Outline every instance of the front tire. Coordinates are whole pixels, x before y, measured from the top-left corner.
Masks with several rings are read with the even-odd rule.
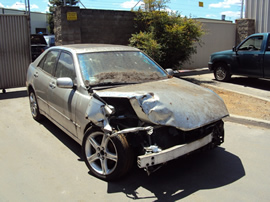
[[[83,157],[87,166],[92,174],[97,177],[107,181],[122,177],[124,175],[129,171],[132,165],[133,161],[133,153],[127,141],[126,137],[122,134],[114,137],[110,137],[103,132],[98,130],[99,131],[94,131],[89,128],[85,133],[85,135],[82,146]]]
[[[216,80],[221,81],[227,81],[231,78],[231,74],[230,73],[227,65],[222,63],[218,63],[215,68],[214,71],[214,75]]]

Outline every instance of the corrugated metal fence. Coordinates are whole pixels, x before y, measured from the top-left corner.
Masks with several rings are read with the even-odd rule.
[[[256,28],[255,32],[260,32],[258,33],[265,32],[270,32],[270,11],[269,13],[270,7],[270,0],[246,0],[245,5],[245,17],[249,19],[255,19],[255,24]]]
[[[4,89],[25,86],[26,76],[26,72],[29,65],[31,61],[30,42],[29,24],[28,19],[26,15],[0,15],[0,89]]]

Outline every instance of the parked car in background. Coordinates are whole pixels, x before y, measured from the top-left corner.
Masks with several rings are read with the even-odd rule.
[[[210,58],[208,65],[209,69],[214,71],[214,75],[217,81],[226,81],[230,79],[232,75],[240,75],[258,78],[270,78],[270,33],[258,33],[249,36],[242,42],[236,47],[231,50],[213,53]]]
[[[30,36],[31,42],[31,51],[32,61],[33,61],[46,49],[47,45],[46,40],[45,40],[43,35],[41,34],[33,34]]]
[[[87,44],[56,46],[49,48],[30,65],[27,74],[27,87],[32,117],[39,122],[45,116],[54,123],[82,146],[82,155],[92,174],[102,179],[109,180],[121,177],[127,173],[135,162],[149,173],[155,170],[168,161],[172,160],[202,148],[213,148],[224,142],[224,125],[222,119],[228,115],[227,109],[222,99],[212,91],[191,83],[171,76],[150,58],[138,49],[131,47],[115,45]]]
[[[54,46],[55,46],[55,35],[44,35],[45,41],[46,39],[47,46],[48,48]]]

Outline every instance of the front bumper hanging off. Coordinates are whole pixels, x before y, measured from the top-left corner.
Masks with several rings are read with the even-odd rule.
[[[137,163],[139,168],[145,168],[156,165],[164,163],[182,156],[198,149],[212,142],[213,138],[213,133],[210,133],[210,134],[200,139],[190,143],[181,145],[177,145],[173,147],[163,150],[160,152],[156,153],[152,153],[144,155],[141,155],[137,157]]]

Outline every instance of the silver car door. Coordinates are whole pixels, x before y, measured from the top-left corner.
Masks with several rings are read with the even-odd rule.
[[[50,114],[51,117],[67,134],[77,136],[76,132],[75,113],[75,108],[77,97],[77,93],[76,88],[68,89],[70,88],[59,88],[56,84],[57,78],[70,77],[74,82],[76,77],[73,60],[72,55],[66,52],[61,52],[56,66],[55,75],[51,80],[49,86],[49,91],[48,95]]]
[[[34,82],[35,93],[38,101],[39,109],[45,113],[48,114],[49,109],[48,106],[48,100],[47,96],[49,87],[49,84],[51,80],[53,71],[55,67],[56,61],[59,51],[49,51],[44,57],[38,65],[38,66],[35,70],[33,84]]]

